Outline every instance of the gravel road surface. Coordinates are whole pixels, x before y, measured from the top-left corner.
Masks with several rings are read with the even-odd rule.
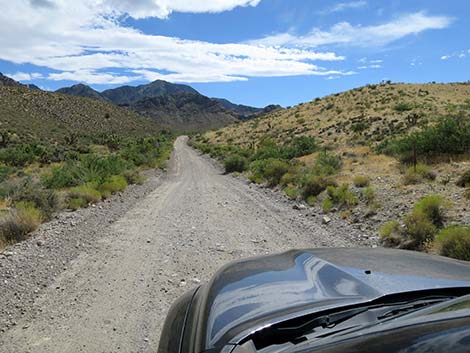
[[[295,207],[278,193],[249,184],[243,180],[222,174],[221,170],[207,158],[187,146],[187,138],[181,136],[176,142],[167,173],[160,177],[151,177],[146,185],[132,188],[112,201],[71,214],[63,215],[41,229],[35,237],[6,251],[0,258],[0,352],[18,353],[131,352],[156,352],[160,331],[167,311],[173,300],[187,290],[207,280],[222,265],[234,259],[297,248],[324,246],[373,246],[375,240],[335,219],[328,224],[322,224],[322,216],[309,208]]]

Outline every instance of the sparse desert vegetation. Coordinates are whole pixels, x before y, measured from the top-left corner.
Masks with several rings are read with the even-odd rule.
[[[48,145],[38,141],[27,143],[8,143],[0,152],[3,173],[0,188],[1,211],[0,218],[0,248],[24,239],[43,222],[49,220],[56,211],[64,208],[73,210],[86,207],[125,189],[129,183],[142,183],[142,178],[138,172],[143,168],[154,168],[163,167],[172,149],[173,136],[164,134],[139,138],[100,134],[93,136],[82,136],[76,139],[73,144]]]
[[[223,161],[237,156],[239,163],[238,172],[244,172],[251,181],[281,190],[292,200],[303,201],[327,213],[333,213],[365,230],[380,235],[384,245],[446,254],[437,236],[449,227],[464,227],[470,223],[469,197],[470,111],[467,103],[470,92],[470,84],[447,84],[409,85],[385,83],[378,85],[371,85],[320,99],[250,121],[196,136],[193,144],[203,152]]]

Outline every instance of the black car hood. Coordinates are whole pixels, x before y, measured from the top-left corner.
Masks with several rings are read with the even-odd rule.
[[[461,287],[470,287],[470,264],[445,258],[412,252],[377,248],[379,249],[329,249],[295,250],[276,255],[255,258],[233,262],[221,269],[213,278],[211,282],[199,291],[202,307],[203,343],[201,348],[208,349],[229,343],[236,344],[245,336],[255,330],[291,317],[348,305],[368,302],[390,294],[422,290]]]

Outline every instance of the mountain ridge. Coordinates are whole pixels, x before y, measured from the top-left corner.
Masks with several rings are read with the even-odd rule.
[[[278,105],[272,105],[262,108],[258,108],[234,103],[222,98],[210,98],[200,93],[190,86],[170,83],[162,80],[158,80],[147,84],[136,86],[123,86],[99,92],[84,84],[79,84],[58,89],[57,93],[96,99],[130,109],[142,115],[153,118],[159,123],[170,129],[180,131],[202,131],[206,129],[219,128],[240,121],[249,120],[256,117],[283,108]]]

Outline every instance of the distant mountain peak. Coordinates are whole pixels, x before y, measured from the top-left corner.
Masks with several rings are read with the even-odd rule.
[[[103,101],[109,101],[104,97],[100,94],[100,93],[89,86],[82,83],[79,83],[74,85],[70,87],[66,87],[59,89],[56,91],[57,93],[66,94],[74,96],[90,98],[97,99]]]
[[[117,105],[131,105],[143,99],[156,97],[168,94],[183,93],[199,93],[191,87],[186,85],[176,84],[161,80],[155,80],[155,81],[145,84],[137,86],[124,86],[104,91],[101,95]]]

